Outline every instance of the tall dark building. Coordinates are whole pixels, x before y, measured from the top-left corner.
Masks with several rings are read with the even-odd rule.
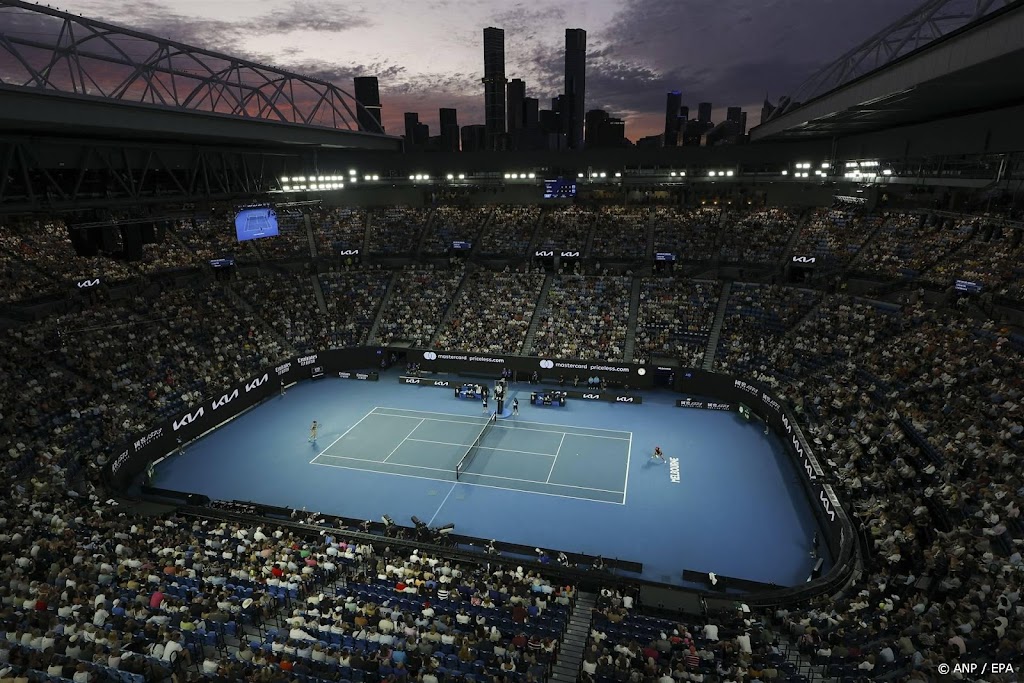
[[[680,107],[679,116],[681,120],[685,122],[689,119],[689,107],[685,105]]]
[[[585,142],[587,148],[608,148],[621,147],[626,145],[623,119],[613,118],[604,110],[591,110],[586,113],[585,119],[586,123]]]
[[[507,129],[510,134],[525,127],[524,126],[524,101],[526,97],[525,92],[525,82],[521,79],[512,79],[507,86]]]
[[[483,31],[484,52],[485,122],[488,147],[494,149],[500,145],[499,140],[506,131],[506,90],[504,40],[504,29],[489,27]]]
[[[486,125],[474,124],[462,127],[461,132],[462,152],[469,152],[484,151],[487,147]]]
[[[442,108],[439,110],[440,120],[440,148],[444,151],[459,151],[460,131],[457,119],[457,110],[453,108]]]
[[[404,122],[405,132],[404,137],[406,150],[412,149],[415,143],[416,129],[419,123],[418,113],[414,112],[406,112],[404,115]]]
[[[759,123],[762,124],[766,122],[771,116],[775,110],[775,106],[770,103],[766,96],[763,104]]]
[[[381,116],[381,104],[377,77],[355,77],[354,82],[355,98],[363,107],[357,111],[357,119],[360,130],[370,132],[378,132],[378,125],[380,132],[384,132]]]
[[[697,119],[699,123],[708,124],[711,122],[712,110],[712,103],[708,102],[703,102],[698,104],[698,115]]]
[[[563,105],[562,117],[565,124],[564,131],[566,135],[569,149],[581,149],[584,143],[585,89],[586,31],[582,29],[565,29],[565,96],[567,101]]]
[[[738,127],[741,123],[742,113],[741,107],[728,107],[727,109],[726,120],[735,123]]]
[[[587,148],[599,146],[600,135],[602,131],[602,127],[610,118],[609,114],[603,110],[591,110],[586,113],[585,118],[585,144]]]
[[[668,93],[666,99],[665,123],[664,134],[664,144],[666,147],[677,146],[679,134],[679,117],[682,106],[682,96],[681,92],[676,90]]]
[[[741,135],[746,135],[747,131],[747,111],[742,111],[740,119],[740,131]]]
[[[528,130],[536,129],[539,125],[539,99],[526,97],[523,103],[523,127]]]

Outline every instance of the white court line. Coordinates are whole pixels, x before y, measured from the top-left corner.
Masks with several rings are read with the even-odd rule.
[[[630,469],[631,452],[632,442],[632,432],[630,432],[629,445],[628,443],[626,470],[623,494],[623,506],[626,502],[626,493],[628,489],[628,485]]]
[[[412,429],[409,433],[393,450],[382,462],[386,462],[411,436],[419,427],[426,419],[421,419],[417,426]]]
[[[562,439],[561,439],[555,455],[552,461],[545,483],[550,483],[550,478],[557,460],[558,454],[564,442],[565,438],[565,434],[563,433]]]
[[[622,494],[624,491],[603,489],[592,487],[579,486],[559,483],[554,483],[510,477],[471,472],[463,472],[463,477],[467,475],[533,484],[546,484],[552,486],[607,493]],[[385,463],[391,466],[445,472],[450,474],[454,471],[450,469],[400,463]],[[326,454],[322,457],[351,460],[362,462],[370,462],[380,464],[384,462],[346,456],[338,456]],[[361,468],[365,471],[370,471],[382,474],[392,474],[392,472]],[[316,462],[310,464],[325,465],[325,463]],[[510,490],[522,490],[520,489],[506,489]]]
[[[493,447],[477,446],[478,449],[482,449],[517,453],[538,455],[548,457],[556,457],[555,455],[544,453],[501,448]],[[472,446],[470,444],[466,444],[418,439],[411,439],[410,437],[409,441],[446,445],[464,447]]]
[[[448,493],[427,524],[428,527],[432,526],[433,522],[437,515],[443,507],[459,482],[456,482],[451,488]]]
[[[500,428],[509,429],[517,431],[530,431],[551,434],[567,434],[559,430],[541,429],[534,429],[526,427],[519,427],[518,424],[544,424],[527,422],[525,423],[516,423],[516,425],[504,425],[498,424],[492,425],[496,428]],[[570,435],[584,437],[612,440],[628,440],[627,438],[569,432]],[[484,423],[453,420],[449,420],[437,418],[422,418],[434,422],[441,422],[479,426]],[[406,415],[395,415],[387,413],[376,413],[375,411],[374,415],[410,419],[422,419],[420,418]],[[415,411],[424,414],[432,414],[427,411]],[[436,413],[442,415],[450,415],[445,413]],[[584,427],[577,427],[580,429],[588,429]],[[632,434],[629,432],[618,432],[623,433]]]
[[[605,431],[620,434],[630,434],[632,433],[621,430],[613,430],[609,429],[588,427],[577,425],[568,425],[552,423],[547,423],[527,421],[517,421],[516,424],[532,424],[545,426],[566,427],[577,429],[585,429],[593,431]],[[472,417],[470,416],[432,411],[422,411],[409,409],[382,407],[379,406],[374,408],[372,412],[379,410],[395,410],[425,414],[432,414],[459,417]],[[627,437],[603,437],[606,438],[615,438],[627,441]],[[397,417],[403,417],[400,415],[394,415]],[[387,413],[377,413],[380,414],[389,414]]]
[[[518,489],[512,489],[505,487],[459,481],[460,485],[532,494],[549,496],[582,501],[605,504],[624,505],[620,502],[599,500],[591,498],[583,498],[576,496]],[[369,472],[389,476],[395,476],[433,481],[449,481],[431,477],[379,471],[356,467],[315,462],[310,464],[363,472]],[[339,456],[326,456],[330,457],[341,457]]]
[[[454,473],[454,470],[450,468],[442,468],[416,465],[401,463],[385,463],[391,466],[399,467],[403,467],[451,473]],[[379,461],[363,458],[359,458],[347,456],[341,456],[329,454],[324,454],[323,457],[351,460],[361,462],[366,462],[380,464],[384,464],[384,461]],[[386,474],[390,474],[391,472],[384,471],[378,473]],[[366,470],[364,467],[364,471],[370,471],[379,472],[376,470]],[[317,462],[312,464],[325,464]]]
[[[350,427],[316,456],[309,462],[311,464],[328,450],[336,443],[340,440],[359,424],[373,413],[373,410],[371,410]]]

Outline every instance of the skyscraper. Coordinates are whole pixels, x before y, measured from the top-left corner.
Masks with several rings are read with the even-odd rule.
[[[408,150],[412,148],[414,144],[416,135],[416,128],[419,122],[419,117],[417,112],[406,112],[404,115],[405,135],[404,135],[406,150]]]
[[[764,124],[771,116],[775,110],[775,106],[770,103],[766,96],[762,107],[760,119],[760,124]]]
[[[677,90],[668,92],[666,99],[665,123],[664,134],[664,145],[667,147],[677,146],[679,134],[679,117],[682,106],[682,96],[680,91]]]
[[[484,77],[482,81],[485,87],[485,122],[488,148],[493,149],[501,145],[498,140],[506,131],[506,89],[504,43],[504,29],[489,27],[483,31],[484,49]]]
[[[728,107],[727,110],[726,120],[735,123],[738,127],[741,123],[742,113],[741,107]]]
[[[374,77],[355,77],[354,82],[355,98],[363,107],[357,111],[357,119],[360,130],[370,132],[384,131],[381,116],[381,104],[379,94],[378,79]]]
[[[508,82],[507,89],[507,129],[510,134],[524,127],[524,117],[525,83],[522,79],[517,78]]]
[[[705,124],[710,124],[712,113],[712,103],[708,102],[703,102],[698,104],[698,122]]]
[[[585,89],[586,31],[582,29],[565,29],[565,100],[562,113],[568,145],[572,149],[581,149],[584,143]]]
[[[459,151],[460,131],[457,119],[457,110],[453,108],[441,108],[439,111],[440,129],[440,146],[443,151]]]

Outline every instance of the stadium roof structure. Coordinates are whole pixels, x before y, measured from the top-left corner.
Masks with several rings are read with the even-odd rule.
[[[1024,104],[1024,17],[1024,0],[927,0],[924,4],[808,78],[790,97],[784,98],[769,120],[751,131],[751,140],[809,138],[837,138]]]
[[[383,130],[360,131],[356,112],[362,107],[351,94],[328,81],[166,39],[20,0],[0,0],[0,130],[14,132],[143,138],[148,140],[242,142],[312,145],[345,148],[398,149],[399,139],[383,135]]]

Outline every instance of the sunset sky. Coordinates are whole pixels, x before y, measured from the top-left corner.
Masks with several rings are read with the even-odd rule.
[[[403,112],[416,110],[436,135],[439,107],[457,107],[461,125],[483,122],[482,29],[492,25],[506,30],[506,77],[526,80],[528,96],[538,97],[544,109],[563,86],[564,28],[584,28],[588,33],[586,109],[603,108],[627,120],[626,134],[632,139],[661,132],[666,91],[680,89],[692,110],[699,101],[713,101],[718,121],[726,106],[744,106],[752,126],[757,123],[765,94],[773,101],[796,88],[807,76],[917,6],[919,0],[764,0],[744,3],[738,0],[564,0],[558,3],[436,0],[376,2],[361,0],[284,1],[278,0],[76,0],[73,6],[58,5],[61,9],[324,78],[351,92],[354,75],[374,75],[379,78],[386,132],[401,135]]]

